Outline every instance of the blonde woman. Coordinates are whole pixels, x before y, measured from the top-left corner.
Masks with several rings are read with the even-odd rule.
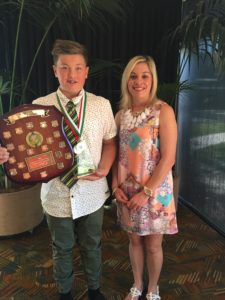
[[[163,234],[174,234],[178,231],[177,226],[175,206],[173,192],[173,182],[171,169],[175,161],[177,138],[177,127],[173,109],[165,102],[157,98],[157,74],[154,60],[148,56],[135,56],[128,63],[123,73],[121,87],[122,93],[120,105],[121,109],[115,116],[118,131],[119,151],[117,160],[113,167],[112,189],[117,201],[117,210],[118,220],[122,229],[128,232],[129,240],[129,251],[134,280],[133,285],[125,300],[137,300],[143,293],[143,274],[145,259],[149,278],[146,299],[151,300],[160,300],[158,282],[163,262],[163,253],[162,246]]]

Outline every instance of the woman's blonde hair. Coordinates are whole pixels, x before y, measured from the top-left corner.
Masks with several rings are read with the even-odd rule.
[[[120,108],[122,109],[126,109],[131,108],[132,104],[132,101],[130,93],[129,93],[127,84],[130,77],[131,73],[136,65],[143,62],[147,64],[151,73],[152,77],[152,85],[151,90],[149,96],[149,103],[156,100],[157,98],[156,92],[157,94],[158,78],[155,63],[152,57],[139,55],[132,58],[128,63],[124,70],[123,75],[122,73],[121,88],[121,93]]]

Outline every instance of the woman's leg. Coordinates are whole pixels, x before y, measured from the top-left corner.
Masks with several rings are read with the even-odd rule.
[[[144,236],[147,259],[147,264],[149,279],[148,289],[148,293],[152,292],[156,293],[157,289],[157,285],[161,271],[163,262],[163,254],[162,245],[163,235],[159,234],[156,234],[152,235]]]
[[[140,236],[134,233],[129,233],[129,241],[130,239],[129,246],[129,252],[132,269],[133,273],[134,281],[134,285],[138,290],[142,291],[143,287],[143,278],[144,258],[144,244],[143,237]],[[129,300],[132,298],[130,293],[129,295],[124,299]]]

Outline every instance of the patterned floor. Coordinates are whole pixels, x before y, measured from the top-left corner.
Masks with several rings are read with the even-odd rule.
[[[162,300],[196,300],[200,299],[211,300],[225,300],[225,239],[206,224],[187,208],[180,205],[178,211],[179,234],[172,236],[165,236],[164,241],[164,264],[159,283]],[[29,299],[40,300],[57,300],[57,292],[52,275],[51,245],[49,234],[44,221],[34,230],[33,234],[26,233],[11,237],[0,237],[0,300],[25,300]],[[128,242],[126,234],[120,230],[116,224],[116,211],[113,204],[110,209],[105,209],[105,218],[103,234],[103,272],[102,289],[108,300],[122,300],[126,294],[132,283],[132,274],[128,254]],[[87,300],[86,287],[78,250],[74,249],[74,258],[75,280],[73,293],[76,300]]]

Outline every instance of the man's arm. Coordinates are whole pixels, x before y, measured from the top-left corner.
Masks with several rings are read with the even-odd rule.
[[[99,165],[97,169],[93,174],[86,176],[82,177],[82,179],[91,180],[97,180],[108,175],[110,169],[115,159],[116,155],[116,143],[115,138],[114,138],[107,140],[103,140],[103,145],[101,159]]]
[[[106,174],[103,176],[106,176],[108,174],[111,167],[115,159],[116,155],[116,142],[115,138],[111,138],[113,139],[103,141],[103,146],[101,159],[98,168],[98,170],[104,174]]]

